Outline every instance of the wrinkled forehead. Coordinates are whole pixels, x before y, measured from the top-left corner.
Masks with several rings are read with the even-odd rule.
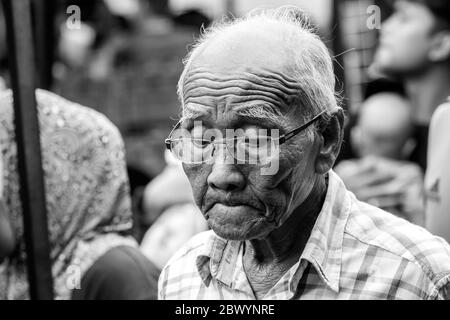
[[[186,78],[184,85],[183,96],[184,104],[183,117],[193,119],[203,117],[216,119],[221,118],[230,120],[234,117],[249,120],[269,120],[278,127],[283,126],[287,114],[293,114],[298,109],[297,102],[299,88],[295,79],[280,71],[262,68],[250,68],[246,70],[232,71],[219,71],[206,67],[197,67],[190,72]]]
[[[250,114],[257,108],[259,112],[253,112],[255,118],[273,118],[290,112],[301,88],[294,77],[292,61],[288,59],[287,50],[284,43],[275,34],[256,32],[248,32],[244,31],[225,34],[210,40],[198,52],[189,65],[183,82],[183,100],[185,109],[188,113],[194,109],[208,109],[212,113],[224,113],[238,110],[242,113]]]

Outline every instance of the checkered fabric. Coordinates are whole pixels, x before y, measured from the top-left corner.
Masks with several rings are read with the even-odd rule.
[[[425,230],[393,215],[365,203],[358,201],[352,193],[347,191],[342,181],[334,172],[330,170],[328,190],[325,201],[305,248],[299,260],[271,289],[263,298],[268,300],[275,299],[444,299],[450,298],[450,246],[442,239],[434,236]],[[256,299],[243,268],[243,257],[244,243],[237,241],[227,241],[208,231],[193,238],[186,246],[176,253],[162,271],[159,281],[159,299],[239,299]]]

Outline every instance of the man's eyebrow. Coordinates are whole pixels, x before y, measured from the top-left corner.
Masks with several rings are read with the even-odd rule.
[[[207,110],[205,111],[204,109],[200,110],[198,110],[194,107],[190,106],[189,107],[185,107],[182,112],[182,115],[180,121],[193,120],[199,119],[207,117],[211,115],[211,112]]]
[[[271,124],[278,127],[283,127],[285,117],[280,110],[271,106],[265,105],[261,105],[257,105],[243,106],[235,109],[234,111],[236,115],[242,118],[245,118],[249,120],[255,120],[260,121]]]

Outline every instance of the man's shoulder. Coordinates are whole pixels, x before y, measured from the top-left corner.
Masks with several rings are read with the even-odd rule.
[[[362,245],[371,247],[375,250],[378,250],[384,254],[389,254],[389,259],[384,260],[388,263],[390,259],[398,259],[417,266],[416,270],[423,273],[424,277],[428,279],[431,283],[436,284],[444,278],[450,279],[450,245],[443,239],[433,235],[425,229],[368,204],[354,199],[350,216],[345,231],[345,236],[351,237]]]
[[[178,266],[185,270],[192,263],[196,263],[197,256],[207,253],[208,249],[211,245],[213,241],[217,238],[213,231],[209,230],[198,234],[193,237],[171,257],[163,269],[163,272],[167,272],[169,268],[173,269],[173,268]]]
[[[190,239],[187,244],[180,249],[175,253],[164,267],[160,275],[158,285],[159,299],[174,299],[190,297],[193,289],[201,287],[202,276],[199,272],[199,267],[197,258],[205,254],[208,254],[213,241],[218,237],[211,231],[207,231],[199,234]],[[205,258],[204,262],[207,262],[207,258]]]

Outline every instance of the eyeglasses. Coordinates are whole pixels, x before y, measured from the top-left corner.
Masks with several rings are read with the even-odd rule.
[[[228,138],[216,139],[214,135],[209,139],[191,137],[191,133],[186,130],[175,131],[180,127],[181,121],[176,124],[165,141],[166,148],[171,151],[175,158],[187,164],[200,164],[210,162],[215,156],[219,145],[225,146],[228,153],[232,156],[231,163],[236,159],[238,164],[245,164],[264,165],[270,162],[273,156],[279,153],[279,146],[298,134],[307,128],[319,119],[326,111],[322,111],[309,121],[295,129],[285,134],[278,137],[277,130],[272,130],[271,135],[267,135],[267,130],[259,130],[263,133],[250,136],[246,135],[241,135]],[[226,160],[227,163],[231,160]]]

